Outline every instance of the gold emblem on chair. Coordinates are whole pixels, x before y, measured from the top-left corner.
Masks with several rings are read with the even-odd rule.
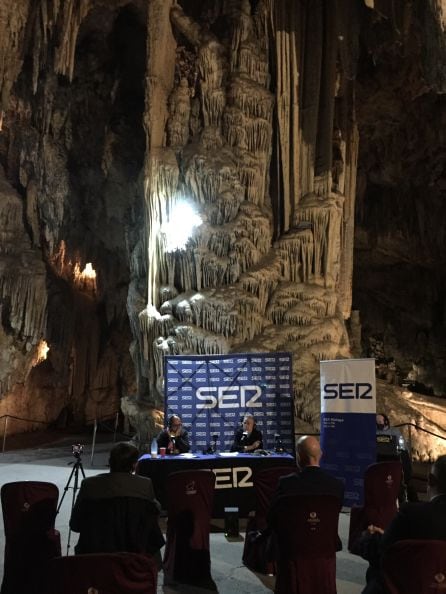
[[[27,512],[30,510],[31,506],[28,502],[24,502],[23,506],[22,511]]]
[[[320,520],[317,515],[317,512],[309,512],[309,517],[307,521],[310,526],[310,530],[315,530],[320,522]]]
[[[193,480],[186,484],[186,488],[185,493],[187,495],[195,495],[197,492],[195,482],[194,480]]]
[[[387,486],[392,486],[394,481],[393,482],[393,478],[391,474],[389,474],[386,479],[386,481],[385,481]]]
[[[445,581],[446,577],[443,573],[439,572],[441,573],[437,573],[434,577],[435,581],[439,584],[443,583]]]

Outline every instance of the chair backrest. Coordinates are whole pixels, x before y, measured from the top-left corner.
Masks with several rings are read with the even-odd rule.
[[[397,500],[401,485],[402,479],[402,465],[400,461],[389,461],[385,462],[381,462],[370,465],[366,470],[364,478],[364,505],[368,523],[372,523],[381,527],[386,528],[397,512]]]
[[[389,594],[444,594],[446,590],[446,540],[423,540],[402,540],[395,543],[385,552],[382,562],[383,579]]]
[[[266,518],[272,500],[278,486],[279,480],[282,476],[288,475],[293,472],[297,472],[297,468],[290,466],[275,466],[268,468],[254,471],[253,482],[256,500],[256,506],[255,510],[256,514],[256,519]]]
[[[155,554],[164,544],[164,540],[158,524],[158,510],[153,502],[137,497],[110,497],[112,498],[88,499],[82,499],[79,517],[81,518],[79,540],[76,546],[76,554],[97,553],[130,552]]]
[[[47,482],[29,481],[7,483],[2,486],[0,494],[5,531],[4,572],[1,590],[2,594],[16,594],[23,592],[30,594],[40,594],[45,571],[46,562],[50,559],[61,555],[60,533],[54,529],[59,490],[56,485]]]
[[[171,473],[168,477],[168,509],[169,527],[175,525],[181,528],[183,535],[187,532],[190,539],[190,546],[200,548],[207,542],[207,548],[209,548],[209,535],[215,483],[215,474],[208,470],[195,470],[191,471],[182,471]]]
[[[54,527],[54,523],[57,511],[57,505],[59,493],[57,486],[49,482],[29,481],[22,481],[3,484],[1,490],[1,500],[6,540],[16,538],[24,531],[28,533],[44,532]]]
[[[99,594],[156,594],[157,588],[157,566],[153,558],[147,555],[134,553],[108,553],[106,554],[90,554],[61,557],[51,560],[48,567],[45,594],[88,594],[92,592]]]
[[[301,495],[294,494],[283,496],[277,499],[273,516],[274,530],[278,537],[278,546],[281,557],[294,558],[295,556],[313,558],[322,557],[335,554],[338,546],[338,524],[341,507],[341,500],[331,495]]]
[[[280,496],[276,501],[271,512],[271,518],[276,547],[277,571],[275,594],[336,594],[336,553],[338,541],[338,525],[341,501],[332,495],[293,495]]]
[[[168,579],[172,578],[182,582],[197,583],[210,577],[210,561],[209,544],[210,522],[212,515],[212,511],[215,481],[215,474],[209,470],[192,470],[176,472],[169,475],[167,488],[168,498],[168,513],[167,540],[163,562],[164,574]]]

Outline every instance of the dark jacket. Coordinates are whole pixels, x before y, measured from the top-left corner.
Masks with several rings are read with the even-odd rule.
[[[367,572],[367,585],[363,592],[365,594],[381,594],[384,590],[380,568],[382,558],[389,547],[397,541],[407,539],[446,540],[446,493],[426,502],[408,503],[402,507],[383,534],[370,534],[365,531],[361,537],[357,546],[358,553],[370,563]]]
[[[299,473],[294,473],[283,476],[279,479],[278,487],[270,507],[267,517],[267,529],[262,533],[269,538],[271,535],[277,514],[282,504],[282,497],[285,495],[330,495],[335,497],[340,500],[341,506],[344,498],[344,484],[338,479],[329,474],[321,468],[317,466],[307,466]],[[271,557],[277,559],[278,551],[278,545],[274,538],[274,533],[269,548],[269,553]],[[337,551],[342,550],[342,543],[338,535],[337,542]]]
[[[240,428],[235,432],[234,441],[231,447],[231,451],[236,451],[241,452],[244,450],[244,446],[251,445],[257,441],[261,442],[258,449],[263,449],[263,437],[261,431],[254,427],[252,431],[249,435],[244,435],[244,431],[243,428]]]
[[[111,472],[84,479],[72,511],[69,528],[80,534],[78,543],[75,548],[76,554],[87,553],[116,552],[124,551],[155,554],[165,543],[158,524],[158,518],[160,506],[155,498],[152,483],[150,479],[125,472]]]
[[[390,545],[399,540],[406,539],[427,539],[446,540],[446,494],[443,494],[428,502],[408,503],[402,507],[386,530],[381,540],[381,548],[384,552]]]
[[[187,431],[183,429],[180,435],[175,438],[175,450],[178,450],[179,453],[185,453],[189,452],[190,448],[188,433]],[[157,440],[158,448],[164,447],[167,449],[170,442],[172,438],[170,437],[169,430],[165,429],[158,435]]]
[[[342,503],[344,496],[344,486],[342,482],[325,471],[321,468],[316,466],[306,466],[299,474],[295,473],[281,477],[279,480],[278,488],[276,496],[291,494],[307,494],[318,495],[320,494],[333,495],[339,498]]]

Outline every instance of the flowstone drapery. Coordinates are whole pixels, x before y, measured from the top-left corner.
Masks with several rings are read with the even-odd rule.
[[[294,382],[296,413],[310,422],[317,423],[319,406],[316,379],[319,360],[350,353],[343,318],[349,316],[349,286],[340,280],[351,271],[351,255],[344,259],[349,265],[341,266],[343,252],[352,253],[352,233],[345,223],[353,212],[354,188],[345,186],[344,179],[355,175],[356,154],[354,114],[345,64],[353,55],[337,64],[338,27],[348,29],[342,9],[325,10],[321,4],[258,2],[254,10],[249,2],[228,2],[212,14],[198,15],[187,2],[167,8],[166,3],[153,1],[148,15],[149,39],[158,35],[149,16],[155,13],[165,19],[155,27],[162,30],[171,25],[173,31],[162,48],[150,42],[149,84],[146,91],[148,147],[146,170],[148,305],[140,314],[140,334],[154,405],[162,402],[163,354],[288,350],[294,353]],[[182,250],[168,251],[161,232],[177,202],[187,199],[203,219]],[[349,110],[348,122],[340,117],[336,129],[338,147],[336,176],[332,176],[335,115]],[[155,121],[150,112],[161,96],[169,114]],[[319,54],[304,41],[316,33],[325,51]],[[175,52],[189,57],[173,69]],[[167,57],[162,72],[157,65]],[[347,302],[342,313],[340,296]],[[346,40],[354,49],[355,40]],[[275,171],[273,185],[270,170]]]
[[[443,1],[286,0],[2,0],[0,7],[0,225],[3,239],[0,251],[0,413],[52,421],[58,417],[83,421],[121,408],[142,437],[155,431],[163,419],[163,354],[288,350],[293,353],[296,414],[301,430],[317,427],[319,406],[318,359],[363,354],[368,343],[383,345],[382,356],[394,357],[395,375],[402,369],[444,394],[444,164],[444,96],[446,82]],[[186,201],[200,220],[184,242],[185,217],[171,233],[172,216]],[[357,311],[352,312],[352,281]],[[354,232],[356,250],[353,276]]]

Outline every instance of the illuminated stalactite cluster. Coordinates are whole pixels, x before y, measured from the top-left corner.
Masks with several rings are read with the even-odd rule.
[[[0,259],[0,312],[3,323],[0,328],[0,397],[10,391],[15,383],[22,380],[24,375],[35,363],[40,339],[44,337],[46,326],[46,309],[47,301],[45,267],[36,250],[32,249],[29,239],[22,229],[23,208],[21,198],[6,181],[0,167],[0,234],[1,238]],[[21,350],[16,349],[15,337],[20,338]]]
[[[337,192],[331,192],[331,170],[320,173],[305,191],[298,173],[309,167],[314,170],[316,137],[325,123],[315,114],[313,147],[306,153],[300,149],[303,122],[299,118],[298,105],[292,102],[299,75],[300,65],[295,61],[296,72],[290,73],[288,52],[297,52],[299,29],[288,35],[278,31],[276,40],[268,37],[268,19],[283,20],[285,15],[275,3],[260,2],[254,14],[248,1],[228,5],[220,17],[226,18],[230,28],[224,41],[190,17],[178,5],[172,8],[170,16],[174,28],[195,50],[198,89],[189,86],[185,73],[177,75],[166,103],[169,111],[165,126],[166,135],[156,134],[162,142],[149,150],[146,195],[149,227],[148,231],[149,305],[139,316],[144,354],[151,383],[158,393],[153,399],[159,403],[162,392],[163,354],[196,353],[223,353],[233,351],[291,350],[294,354],[294,377],[296,409],[300,415],[305,400],[307,419],[317,421],[318,394],[314,391],[319,359],[348,354],[348,339],[338,307],[337,289],[340,281],[341,230],[345,198],[338,177]],[[195,206],[203,221],[183,249],[167,253],[165,244],[152,236],[153,230],[161,227],[179,198],[184,196]],[[275,211],[276,196],[270,196],[269,179],[273,138],[273,110],[279,101],[280,128],[288,137],[289,152],[281,155],[280,168],[296,177],[293,189],[285,180],[284,210],[290,217],[286,226],[276,223],[281,214]],[[276,79],[283,82],[282,95],[273,94],[267,48],[277,43]],[[152,76],[145,104],[153,106],[154,98],[167,90]],[[198,129],[191,126],[192,106],[198,99],[202,125]],[[323,99],[335,103],[335,83],[327,88]],[[172,173],[167,184],[165,173],[166,165]],[[306,73],[306,86],[311,86],[311,74]],[[283,229],[273,237],[276,224]],[[327,134],[324,142],[331,143],[331,135]],[[346,249],[353,249],[351,236]],[[331,34],[321,29],[321,37]]]
[[[415,56],[410,78],[399,81],[411,88],[410,102],[431,91],[444,92],[444,3],[435,0],[419,5],[423,18],[412,27],[413,3],[293,2],[292,0],[4,0],[0,3],[0,157],[8,178],[20,192],[11,200],[11,187],[1,190],[14,205],[1,213],[0,301],[2,305],[0,382],[8,394],[31,374],[52,377],[62,393],[61,403],[71,398],[80,416],[91,417],[119,395],[138,394],[122,405],[131,420],[153,433],[154,423],[161,423],[164,354],[289,350],[294,354],[294,388],[297,417],[317,426],[319,405],[318,359],[350,355],[344,321],[351,318],[355,197],[358,160],[357,95],[375,87],[374,72],[388,51]],[[175,248],[179,233],[167,233],[166,228],[175,206],[184,199],[194,206],[201,220],[185,246]],[[356,82],[358,64],[365,59],[374,82],[363,90]],[[133,336],[130,348],[136,377],[123,382],[123,354]],[[386,125],[377,106],[369,129],[373,139]],[[116,351],[110,342],[122,333],[126,297],[128,319],[123,332],[129,332]],[[418,208],[414,218],[422,229],[428,219],[429,208]],[[48,360],[38,358],[39,341],[48,340]],[[359,27],[367,27],[362,42],[367,58],[359,56]],[[98,278],[81,275],[90,260]],[[393,88],[384,71],[376,84]],[[356,349],[360,341],[358,316],[355,316]],[[441,155],[426,161],[439,163],[437,177],[441,176]],[[415,55],[422,35],[423,57]],[[145,214],[139,202],[144,184]],[[132,46],[137,29],[142,44]],[[139,61],[142,63],[128,78],[126,74]]]

